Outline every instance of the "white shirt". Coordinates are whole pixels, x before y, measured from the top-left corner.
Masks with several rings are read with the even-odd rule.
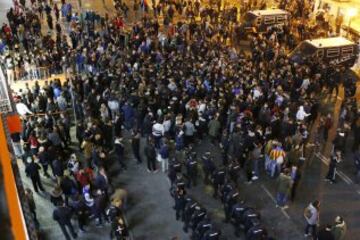
[[[16,109],[19,115],[23,116],[27,114],[27,113],[32,114],[33,114],[32,111],[30,111],[28,107],[23,103],[20,102],[16,104]]]
[[[156,137],[160,137],[164,135],[165,131],[164,127],[163,125],[159,123],[155,123],[152,128],[152,134]]]

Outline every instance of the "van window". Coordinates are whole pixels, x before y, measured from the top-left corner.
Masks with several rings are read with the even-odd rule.
[[[339,55],[340,49],[338,48],[329,48],[331,49],[327,49],[327,57],[338,57]]]
[[[286,16],[284,15],[280,15],[276,17],[276,22],[279,23],[284,23],[286,19]]]
[[[341,51],[342,51],[342,55],[346,55],[353,54],[354,49],[353,46],[345,46],[347,47],[343,47]]]
[[[322,59],[324,55],[324,49],[318,49],[317,52],[317,57],[320,59]]]
[[[260,25],[261,23],[261,18],[259,16],[256,21],[256,25]]]
[[[264,19],[264,24],[268,25],[275,24],[275,16],[265,16]]]

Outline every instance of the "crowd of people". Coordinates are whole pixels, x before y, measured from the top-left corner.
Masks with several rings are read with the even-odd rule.
[[[45,1],[32,1],[30,5],[21,0],[8,14],[9,25],[3,24],[0,44],[9,83],[13,83],[25,74],[37,79],[37,66],[49,67],[51,73],[66,73],[66,81],[48,80],[41,84],[29,85],[15,94],[16,107],[23,120],[23,132],[12,136],[16,156],[23,159],[35,192],[44,191],[40,174],[57,182],[50,194],[55,208],[53,215],[68,240],[77,236],[70,219],[75,213],[81,231],[86,231],[85,227],[91,218],[100,226],[105,220],[113,224],[111,235],[123,240],[128,234],[123,215],[124,197],[111,197],[108,159],[115,158],[125,172],[127,168],[123,138],[130,134],[132,150],[139,165],[146,160],[148,172],[158,172],[157,160],[163,172],[170,172],[172,158],[182,165],[187,161],[186,149],[210,138],[212,146],[220,146],[222,153],[221,161],[230,177],[237,182],[240,169],[244,169],[248,183],[259,180],[263,168],[277,186],[277,207],[287,208],[288,199],[295,200],[297,186],[302,174],[307,145],[310,141],[310,130],[320,117],[319,143],[328,139],[327,131],[333,126],[333,118],[320,110],[321,100],[318,93],[326,90],[331,100],[342,82],[346,88],[348,81],[345,68],[327,65],[314,59],[301,65],[290,61],[287,56],[287,49],[294,47],[288,25],[250,36],[250,51],[239,51],[236,44],[237,8],[223,10],[201,5],[200,1],[160,1],[151,14],[146,3],[135,1],[133,10],[122,1],[115,2],[119,12],[144,11],[138,21],[129,27],[122,16],[101,16],[94,12],[76,13],[70,4],[63,1],[57,4]],[[360,123],[356,102],[349,98],[351,103],[343,105],[340,126],[334,142],[334,149],[327,179],[334,183],[337,164],[345,153],[346,140],[353,131],[354,140],[353,151],[359,156]],[[206,180],[215,173],[205,160],[203,164]],[[140,138],[146,138],[144,154],[140,152]],[[76,139],[70,132],[75,121]],[[225,184],[214,184],[215,193]],[[189,174],[193,184],[197,177]],[[314,228],[312,235],[315,239],[317,232]],[[45,18],[48,28],[42,25]],[[335,239],[342,239],[345,232]],[[305,13],[297,13],[302,19]],[[163,17],[163,22],[159,21],[158,15]],[[73,142],[78,143],[74,151]]]

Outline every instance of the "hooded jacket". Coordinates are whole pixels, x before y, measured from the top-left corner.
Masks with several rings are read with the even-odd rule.
[[[345,221],[340,222],[342,223],[336,223],[336,225],[332,227],[332,232],[334,236],[334,238],[336,240],[343,240],[345,239],[345,235],[347,230],[347,227]]]

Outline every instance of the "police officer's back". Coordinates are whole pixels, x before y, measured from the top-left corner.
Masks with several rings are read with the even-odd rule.
[[[213,172],[212,179],[214,190],[213,197],[215,197],[216,198],[218,194],[218,190],[219,186],[222,186],[225,182],[225,170],[221,168],[221,169],[216,170]]]
[[[198,203],[192,199],[191,198],[187,198],[184,210],[184,225],[183,229],[186,233],[188,230],[188,229],[191,219],[192,215],[194,212],[196,208],[197,205],[198,207]]]
[[[195,158],[193,154],[192,156],[187,159],[186,165],[187,175],[189,179],[189,182],[188,187],[190,187],[190,185],[196,186],[197,182],[198,169],[198,165],[196,160],[196,156]]]
[[[194,231],[200,221],[204,219],[206,217],[207,213],[206,209],[196,205],[195,210],[191,217],[190,224],[192,230]]]
[[[213,228],[211,229],[206,232],[205,233],[203,238],[201,239],[204,240],[219,240],[221,235],[221,232],[218,230]]]
[[[206,216],[202,221],[200,221],[195,229],[194,234],[193,232],[192,239],[195,240],[201,240],[203,237],[206,231],[210,230],[212,228],[213,224],[212,224],[210,219]]]

